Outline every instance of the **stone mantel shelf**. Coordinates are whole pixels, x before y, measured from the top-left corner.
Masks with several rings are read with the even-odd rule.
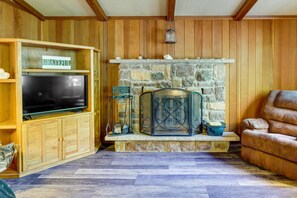
[[[173,63],[171,64],[180,63],[195,63],[199,64],[203,63],[214,64],[228,64],[235,63],[235,60],[233,59],[227,59],[224,58],[220,59],[174,59],[170,60],[164,59],[111,59],[110,58],[109,63],[118,64],[159,64],[168,64]]]

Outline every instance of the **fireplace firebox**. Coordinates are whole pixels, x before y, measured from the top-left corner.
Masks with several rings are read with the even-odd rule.
[[[189,136],[197,134],[202,132],[202,96],[200,93],[176,88],[175,88],[166,88],[158,90],[146,92],[140,95],[140,132],[143,133],[155,136]]]

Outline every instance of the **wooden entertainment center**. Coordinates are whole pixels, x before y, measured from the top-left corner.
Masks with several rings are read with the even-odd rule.
[[[0,178],[7,178],[20,177],[26,175],[79,158],[95,153],[100,146],[100,114],[100,78],[100,51],[92,47],[39,41],[28,40],[22,39],[4,38],[0,40],[0,67],[11,74],[9,79],[0,79],[0,142],[3,145],[13,142],[20,145],[20,149],[16,155],[14,161],[7,170],[0,174]],[[87,86],[88,92],[88,106],[82,112],[63,112],[47,114],[37,116],[30,120],[23,120],[22,103],[22,74],[54,75],[83,74],[88,76]],[[42,69],[42,55],[71,57],[71,69]]]

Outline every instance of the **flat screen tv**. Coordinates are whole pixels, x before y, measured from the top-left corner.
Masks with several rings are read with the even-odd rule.
[[[63,111],[82,110],[88,106],[87,91],[87,75],[49,75],[45,76],[29,75],[22,75],[22,89],[23,111],[23,116],[28,116],[46,113]]]

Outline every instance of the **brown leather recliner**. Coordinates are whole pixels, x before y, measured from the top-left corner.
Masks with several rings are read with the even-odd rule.
[[[241,138],[242,148],[241,155],[244,160],[274,172],[288,177],[289,178],[297,180],[297,105],[297,91],[273,90],[268,95],[262,108],[261,115],[262,118],[254,119],[247,119],[243,120],[241,125],[244,130],[242,131]]]

